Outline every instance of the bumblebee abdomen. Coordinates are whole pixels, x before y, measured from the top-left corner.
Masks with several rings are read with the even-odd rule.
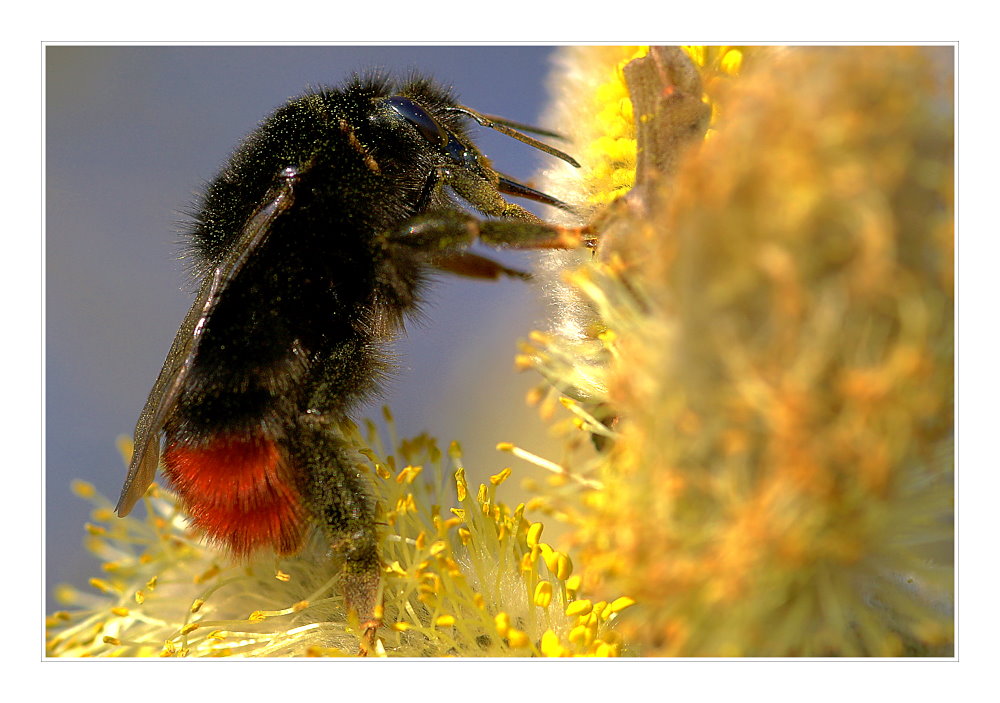
[[[204,532],[209,539],[224,546],[237,557],[244,557],[257,550],[269,548],[280,554],[294,553],[300,549],[308,520],[291,468],[275,442],[262,436],[216,435],[206,444],[196,447],[168,444],[163,457],[165,474],[179,494],[195,527]]]

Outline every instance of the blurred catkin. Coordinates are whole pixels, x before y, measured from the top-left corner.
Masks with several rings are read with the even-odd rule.
[[[729,76],[717,70],[721,52],[687,51],[700,73],[712,114],[709,138],[685,159],[676,174],[640,168],[635,189],[607,211],[602,262],[574,275],[598,290],[596,305],[615,340],[607,377],[607,403],[617,414],[617,436],[595,475],[603,489],[585,492],[573,534],[583,561],[608,589],[629,593],[638,603],[620,629],[639,654],[669,656],[857,656],[952,655],[953,558],[953,94],[951,47],[798,47],[728,54]],[[639,125],[656,117],[637,102],[633,107]]]

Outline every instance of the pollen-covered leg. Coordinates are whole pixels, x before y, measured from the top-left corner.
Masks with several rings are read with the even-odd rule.
[[[324,526],[330,548],[344,558],[343,590],[349,619],[356,615],[361,629],[363,650],[373,645],[381,610],[381,568],[373,507],[363,475],[336,430],[322,417],[309,415],[303,417],[288,439],[288,454],[299,469],[305,499],[315,519]]]

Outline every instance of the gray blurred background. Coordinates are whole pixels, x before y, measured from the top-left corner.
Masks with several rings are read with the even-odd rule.
[[[97,562],[81,547],[90,505],[69,492],[72,479],[86,479],[114,502],[126,473],[114,439],[131,431],[178,326],[193,297],[177,254],[184,213],[203,183],[213,177],[238,141],[275,107],[315,84],[338,84],[353,71],[378,66],[402,75],[415,68],[455,87],[463,103],[487,113],[536,124],[546,99],[545,85],[553,50],[548,47],[363,47],[46,47],[46,533],[47,597],[61,581],[85,586],[87,576],[99,575]],[[492,448],[496,441],[511,440],[543,453],[552,446],[523,396],[537,378],[513,371],[514,340],[543,325],[544,307],[532,286],[513,281],[489,283],[446,277],[431,292],[425,323],[410,325],[407,337],[396,344],[402,363],[384,398],[356,414],[376,418],[383,401],[393,407],[401,437],[428,430],[443,443],[459,438],[473,479],[493,473],[512,462]],[[551,157],[485,129],[475,129],[476,140],[499,169],[525,181]],[[510,264],[530,267],[533,254],[505,252],[500,258]],[[517,477],[533,471],[513,461]]]

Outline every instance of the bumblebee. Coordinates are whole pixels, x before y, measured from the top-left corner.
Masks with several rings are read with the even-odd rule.
[[[525,248],[571,247],[590,242],[587,230],[551,226],[503,196],[516,195],[563,208],[562,202],[496,172],[468,135],[469,120],[500,131],[575,164],[572,158],[514,129],[521,126],[462,107],[449,91],[422,77],[398,83],[381,76],[357,77],[338,89],[320,88],[280,106],[243,142],[205,192],[188,233],[188,244],[201,287],[173,342],[136,425],[134,451],[116,512],[125,517],[153,481],[159,462],[196,528],[239,558],[263,549],[290,555],[301,548],[311,527],[320,525],[332,550],[343,557],[345,601],[373,640],[380,587],[380,563],[372,502],[346,443],[335,427],[376,390],[388,367],[387,345],[419,303],[433,269],[483,278],[526,275],[467,249],[477,239],[489,245]],[[475,216],[462,203],[491,218]]]

